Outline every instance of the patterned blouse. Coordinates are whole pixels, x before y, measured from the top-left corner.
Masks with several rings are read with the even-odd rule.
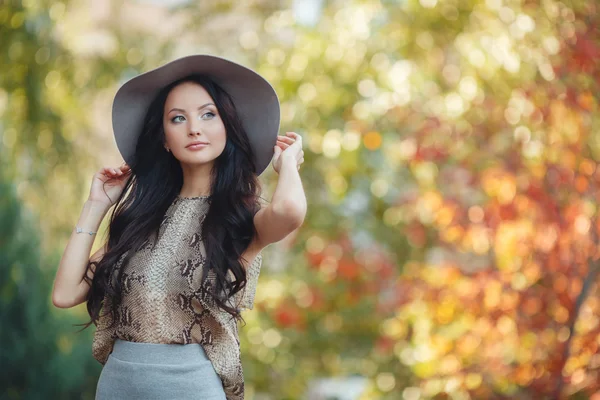
[[[206,196],[189,198],[177,196],[162,219],[155,247],[153,251],[154,236],[147,240],[142,247],[129,261],[123,274],[122,289],[122,302],[119,306],[116,325],[109,329],[110,315],[102,315],[111,302],[106,298],[93,340],[92,351],[94,358],[104,365],[112,351],[115,338],[129,341],[153,343],[177,343],[181,344],[200,343],[221,380],[228,400],[244,400],[244,381],[237,324],[230,314],[219,308],[204,294],[200,293],[201,276],[206,254],[203,243],[200,239],[202,224],[209,206]],[[262,252],[248,265],[246,286],[229,300],[231,306],[237,306],[240,310],[253,308],[256,286],[262,262]],[[211,270],[208,276],[208,285],[215,280],[215,273]],[[124,253],[115,267],[121,269]]]

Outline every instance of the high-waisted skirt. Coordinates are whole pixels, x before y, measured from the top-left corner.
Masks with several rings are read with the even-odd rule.
[[[164,344],[133,342],[116,339],[111,353],[102,369],[97,385],[95,400],[134,400],[138,399],[151,400],[175,399],[180,400],[226,400],[222,383],[201,345],[197,343],[189,344]]]

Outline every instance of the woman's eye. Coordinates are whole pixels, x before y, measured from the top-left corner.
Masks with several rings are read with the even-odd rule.
[[[182,122],[184,118],[182,115],[179,115],[174,117],[170,120],[173,122]],[[203,120],[205,116],[210,115],[212,119],[215,115],[215,114],[211,112],[208,112],[202,115]],[[178,118],[181,118],[179,121]]]

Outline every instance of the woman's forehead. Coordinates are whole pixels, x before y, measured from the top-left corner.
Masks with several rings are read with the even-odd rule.
[[[198,102],[198,106],[205,104],[208,102],[212,102],[212,98],[202,86],[194,82],[183,82],[172,89],[168,95],[165,103],[165,107],[172,105],[193,106]]]

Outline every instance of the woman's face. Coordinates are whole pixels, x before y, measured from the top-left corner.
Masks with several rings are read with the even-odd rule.
[[[165,104],[163,116],[163,125],[166,138],[165,148],[169,148],[173,155],[183,164],[211,164],[224,150],[226,142],[226,130],[212,98],[202,86],[194,82],[183,82],[172,89],[168,95]],[[195,141],[201,141],[209,144],[199,149],[191,149],[186,146]]]

